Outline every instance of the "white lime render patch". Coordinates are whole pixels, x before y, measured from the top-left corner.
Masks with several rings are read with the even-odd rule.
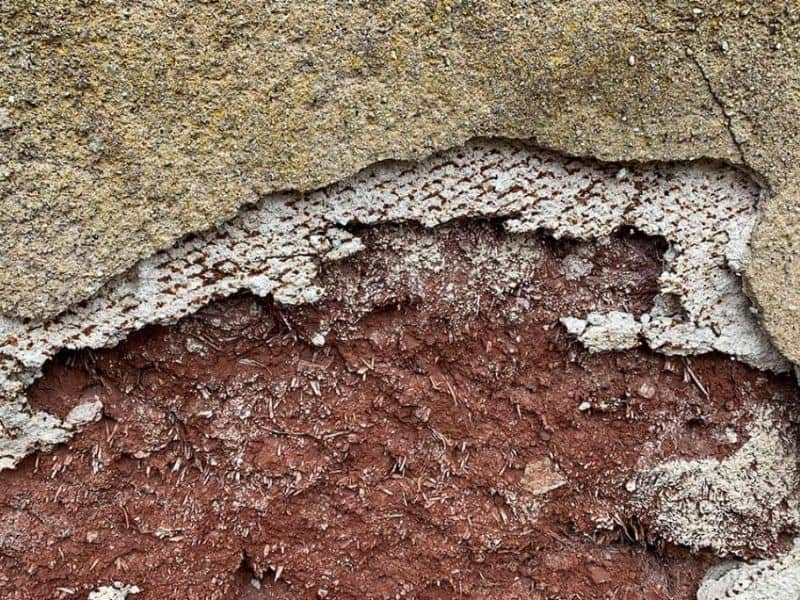
[[[795,432],[791,426],[792,417],[780,416],[766,409],[757,415],[748,432],[749,440],[733,454],[721,460],[713,458],[689,461],[681,460],[669,461],[641,472],[630,482],[629,489],[634,490],[631,506],[637,514],[648,514],[653,532],[662,539],[694,549],[709,548],[721,556],[745,547],[765,550],[773,546],[782,532],[795,530],[800,524],[800,466],[797,461],[798,445]]]
[[[720,351],[763,369],[785,370],[789,367],[770,343],[754,317],[738,276],[746,262],[748,241],[757,217],[760,189],[745,175],[717,163],[639,165],[626,167],[564,157],[515,142],[477,140],[417,163],[382,162],[323,190],[304,195],[290,193],[270,195],[223,226],[179,241],[175,246],[138,263],[130,272],[110,282],[91,299],[69,308],[52,320],[32,323],[0,318],[0,469],[11,468],[27,454],[69,439],[76,427],[47,414],[30,410],[23,393],[38,376],[44,363],[61,349],[96,348],[113,345],[135,330],[152,323],[171,323],[216,299],[244,290],[287,304],[313,303],[325,294],[315,281],[322,262],[341,259],[361,250],[362,244],[345,226],[413,221],[431,227],[459,218],[498,218],[510,232],[546,232],[557,238],[600,240],[624,225],[669,241],[654,309],[637,320],[642,340],[657,352],[687,354]]]
[[[710,569],[703,580],[697,594],[697,600],[797,600],[800,596],[800,539],[796,539],[791,550],[776,558],[751,562],[727,562]]]
[[[131,595],[135,595],[141,592],[141,590],[138,586],[132,585],[127,585],[120,582],[115,582],[109,586],[103,586],[90,593],[87,600],[125,600]]]
[[[572,317],[565,317],[560,320],[570,334],[576,336],[580,342],[592,352],[599,352],[630,349],[640,345],[643,326],[634,316],[625,312],[611,311],[607,313],[592,312],[588,314],[584,320]]]

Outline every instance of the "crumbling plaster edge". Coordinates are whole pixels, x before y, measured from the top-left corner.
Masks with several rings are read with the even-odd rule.
[[[589,238],[606,235],[624,225],[635,227],[650,235],[663,235],[677,243],[687,257],[666,259],[662,293],[688,294],[688,315],[696,319],[704,311],[704,320],[678,326],[665,310],[657,310],[658,322],[646,344],[665,353],[697,353],[717,349],[756,363],[774,365],[781,360],[748,313],[740,279],[731,276],[744,267],[747,244],[761,200],[761,189],[745,174],[736,175],[721,161],[646,161],[614,163],[570,157],[516,139],[483,137],[416,161],[381,161],[326,188],[304,194],[273,194],[239,210],[236,217],[215,228],[185,236],[171,248],[141,260],[135,268],[108,281],[93,298],[61,313],[62,317],[33,323],[7,322],[6,372],[0,380],[8,394],[19,395],[39,374],[44,361],[61,349],[108,347],[144,325],[173,322],[219,297],[243,288],[295,304],[315,300],[315,262],[341,258],[361,248],[346,228],[349,223],[374,224],[414,220],[429,227],[459,218],[502,218],[508,232],[546,231],[557,237]],[[214,273],[219,261],[230,261],[231,269],[219,285],[200,278],[200,273]],[[40,438],[56,444],[69,434],[59,426]],[[708,330],[716,323],[726,329],[718,344]],[[23,415],[10,409],[13,402],[2,406],[13,424]],[[702,290],[707,277],[712,295],[696,297],[692,290]],[[10,381],[15,368],[27,374]],[[685,220],[677,216],[689,213],[698,218]],[[709,302],[715,298],[722,304],[716,309]],[[699,255],[689,258],[695,243]],[[29,418],[22,425],[33,426],[36,420]]]
[[[672,161],[651,160],[607,161],[593,157],[569,155],[551,148],[543,147],[530,140],[521,140],[513,138],[493,138],[482,136],[477,138],[472,138],[461,145],[482,141],[493,142],[520,142],[537,148],[535,149],[557,154],[565,160],[587,160],[614,167],[647,167],[651,165],[662,165],[666,162],[676,164],[684,163],[688,165],[701,162],[721,163],[739,170],[760,187],[760,193],[757,201],[753,206],[760,220],[763,215],[764,208],[774,195],[773,188],[750,168],[725,160],[709,158],[700,158],[692,160]],[[240,216],[254,204],[264,201],[268,201],[268,197],[280,194],[270,194],[265,197],[260,197],[252,203],[246,203],[239,207],[230,218],[222,219],[219,224],[209,227],[204,231],[187,233],[173,243],[173,247],[193,237],[214,231]],[[70,425],[64,430],[60,430],[65,439],[54,439],[50,440],[55,444],[65,441],[75,433],[76,427]],[[416,161],[411,159],[405,160],[385,159],[367,166],[372,166],[389,161],[396,164],[410,164]],[[743,288],[753,305],[758,307],[757,300],[749,291],[746,285],[747,279],[742,276]],[[131,332],[127,332],[122,335],[110,337],[104,345],[109,347]],[[124,277],[123,272],[107,280],[98,290],[99,291],[111,283]],[[151,322],[165,324],[174,322],[186,315],[177,315],[174,319],[155,320]],[[322,189],[319,188],[299,195],[306,196]],[[136,262],[144,261],[157,255],[160,251]],[[765,331],[763,320],[759,314],[759,324]],[[800,381],[800,368],[795,367],[795,371]],[[187,314],[191,314],[199,308],[194,306]],[[293,195],[298,192],[287,192],[284,194]],[[0,470],[7,468],[0,463]],[[75,304],[64,309],[65,312]]]
[[[55,318],[77,305],[90,299],[110,283],[122,277],[138,263],[182,242],[188,238],[210,232],[235,219],[248,209],[271,196],[292,195],[307,196],[358,174],[368,168],[387,163],[410,165],[452,148],[483,142],[522,143],[542,151],[559,155],[566,160],[583,160],[622,167],[648,167],[666,163],[687,165],[706,162],[724,165],[741,172],[760,188],[760,197],[755,207],[758,217],[748,244],[748,257],[741,279],[744,292],[750,301],[759,324],[778,351],[794,366],[797,380],[800,384],[800,349],[785,348],[781,338],[765,319],[765,306],[760,300],[752,268],[752,247],[768,208],[782,196],[800,196],[800,181],[795,188],[772,175],[764,169],[759,169],[748,157],[732,129],[732,122],[725,115],[726,107],[715,91],[701,64],[694,60],[702,77],[708,86],[710,95],[721,110],[720,118],[735,144],[736,151],[722,154],[683,152],[678,154],[668,152],[651,154],[645,157],[634,154],[621,154],[603,151],[602,147],[582,152],[577,144],[554,144],[535,136],[518,136],[501,130],[495,134],[487,133],[455,137],[446,144],[416,147],[406,152],[384,152],[355,163],[348,168],[306,187],[281,188],[259,192],[252,188],[250,197],[242,200],[235,209],[227,211],[208,222],[205,227],[185,232],[151,253],[134,261],[96,286],[91,293],[80,300],[64,306],[61,312],[42,316],[42,318]],[[0,313],[0,317],[19,318],[15,315],[4,315]]]

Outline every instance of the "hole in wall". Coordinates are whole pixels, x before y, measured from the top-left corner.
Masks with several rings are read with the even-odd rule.
[[[188,237],[107,286],[99,295],[47,324],[22,323],[10,356],[28,367],[5,380],[18,385],[36,378],[37,360],[65,346],[108,345],[138,329],[114,349],[60,353],[26,394],[31,408],[66,419],[76,406],[102,403],[102,412],[56,452],[31,455],[14,471],[6,472],[8,521],[0,558],[9,573],[49,572],[47,585],[94,585],[104,578],[134,580],[149,598],[182,592],[235,594],[243,553],[249,565],[299,596],[357,597],[365,589],[418,597],[465,594],[502,598],[619,592],[689,598],[713,555],[672,544],[658,514],[631,505],[633,475],[671,460],[729,460],[753,441],[754,424],[774,423],[784,438],[793,433],[796,389],[792,380],[731,361],[728,354],[780,369],[731,270],[740,267],[759,192],[747,178],[710,162],[675,165],[610,165],[561,157],[514,142],[479,140],[416,164],[383,163],[306,197],[275,195],[216,230]],[[567,335],[559,319],[620,310],[639,320],[660,298],[674,314],[688,313],[690,359],[667,357],[641,347],[597,354]],[[788,505],[767,518],[722,531],[716,554],[753,555],[782,549],[780,536],[796,527]],[[95,528],[66,536],[57,547],[40,543],[74,528],[75,518]],[[703,294],[737,302],[709,315]],[[651,347],[667,350],[677,339],[666,334]],[[725,293],[696,285],[723,281]],[[275,301],[235,293],[244,287]],[[0,581],[14,589],[31,578]],[[23,527],[32,531],[27,542],[15,534]],[[112,544],[118,559],[104,560]]]
[[[665,242],[624,229],[599,243],[508,233],[494,223],[461,221],[432,229],[406,224],[360,230],[365,249],[351,258],[324,265],[319,278],[328,293],[319,303],[294,308],[245,294],[215,302],[172,326],[150,326],[110,349],[61,353],[28,392],[32,407],[64,417],[77,403],[100,400],[104,415],[55,452],[26,459],[16,470],[5,472],[0,500],[30,532],[26,542],[6,543],[0,557],[4,572],[22,574],[10,584],[25,587],[29,570],[47,570],[49,585],[85,585],[125,576],[152,597],[166,597],[177,587],[188,596],[213,590],[236,597],[359,597],[366,588],[383,595],[522,597],[613,592],[689,598],[715,556],[674,545],[632,510],[626,485],[640,469],[670,460],[725,459],[743,446],[758,408],[772,407],[777,419],[787,419],[798,392],[789,376],[764,373],[714,353],[685,360],[642,349],[594,354],[566,335],[558,316],[626,306],[633,314],[646,311],[657,293]],[[41,544],[68,526],[71,534],[56,547]],[[124,573],[107,556],[126,555]],[[731,550],[748,557],[747,540]],[[577,270],[570,257],[588,262]]]

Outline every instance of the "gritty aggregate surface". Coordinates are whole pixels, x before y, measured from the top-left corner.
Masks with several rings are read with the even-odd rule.
[[[690,461],[668,461],[640,472],[633,482],[634,502],[638,515],[651,515],[653,532],[675,543],[696,549],[709,548],[722,555],[744,545],[763,551],[774,545],[782,533],[800,524],[800,474],[797,463],[798,450],[795,430],[791,425],[791,419],[780,419],[766,412],[758,415],[747,431],[748,440],[735,452],[721,460],[714,458]]]
[[[532,138],[553,149],[611,160],[681,160],[713,156],[751,169],[771,197],[760,203],[761,222],[751,237],[752,217],[743,218],[734,248],[704,247],[689,262],[714,255],[705,285],[737,301],[712,310],[715,299],[683,290],[687,272],[669,252],[665,257],[665,281],[652,309],[635,315],[622,305],[619,311],[559,315],[589,349],[606,350],[644,343],[665,353],[719,350],[761,366],[782,369],[786,365],[751,333],[753,317],[741,318],[746,301],[734,273],[744,273],[760,319],[784,356],[800,361],[800,212],[800,144],[796,117],[800,103],[800,14],[793,2],[754,3],[734,1],[692,6],[682,2],[622,2],[612,8],[596,2],[520,3],[512,18],[503,3],[441,2],[358,3],[341,11],[324,2],[297,3],[295,7],[240,0],[208,4],[177,0],[136,5],[9,0],[0,9],[0,161],[0,312],[0,372],[4,376],[0,401],[0,469],[14,466],[26,453],[67,441],[102,415],[102,402],[84,397],[59,416],[31,408],[24,390],[59,347],[108,346],[149,322],[170,322],[240,285],[259,294],[271,289],[291,304],[307,289],[311,298],[323,298],[325,290],[300,285],[312,281],[326,258],[337,259],[358,249],[358,241],[328,222],[318,229],[331,247],[279,259],[265,276],[237,258],[178,300],[182,277],[171,273],[164,284],[146,278],[161,268],[140,262],[141,285],[126,268],[183,235],[230,218],[242,204],[279,189],[310,190],[386,157],[423,156],[479,134]],[[690,490],[695,476],[713,486],[720,474],[745,474],[721,456],[720,463],[672,464],[684,477],[664,479]],[[562,263],[564,275],[577,281],[591,273],[590,242]],[[755,451],[791,451],[784,438],[773,431]],[[115,299],[98,301],[114,289],[127,300],[121,317]],[[144,301],[148,285],[166,304],[156,307]],[[324,347],[328,326],[323,323],[310,342]],[[731,485],[722,484],[722,505],[731,507]],[[770,527],[795,509],[781,504]],[[778,488],[784,490],[793,473],[786,464]],[[687,539],[705,543],[709,533],[695,530]],[[166,265],[185,240],[160,256]],[[510,226],[517,216],[489,212]],[[420,246],[422,261],[433,260],[432,249]],[[753,254],[746,262],[741,251],[750,239]],[[693,516],[690,499],[676,515]],[[192,267],[208,273],[210,263],[202,259]],[[98,292],[115,272],[121,276]],[[586,415],[597,406],[587,400]]]

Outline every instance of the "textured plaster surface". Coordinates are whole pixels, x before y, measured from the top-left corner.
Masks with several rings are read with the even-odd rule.
[[[796,600],[800,589],[800,541],[796,540],[792,548],[783,555],[772,559],[754,561],[750,563],[730,562],[724,563],[709,570],[698,591],[697,600],[723,600],[731,598],[742,600]]]
[[[765,411],[750,429],[748,441],[736,452],[722,460],[712,459],[667,462],[643,471],[627,486],[634,491],[633,504],[641,513],[651,516],[653,532],[667,540],[696,549],[709,548],[720,555],[745,546],[766,549],[775,543],[781,532],[796,530],[800,522],[800,477],[797,461],[798,452],[796,435],[791,426],[791,419],[782,418]]]
[[[565,323],[582,342],[596,351],[644,343],[663,352],[689,353],[719,350],[761,367],[786,368],[751,316],[737,273],[742,273],[763,325],[782,354],[800,363],[800,64],[800,13],[796,2],[588,2],[484,2],[465,0],[336,3],[154,0],[138,3],[62,3],[39,0],[8,0],[0,4],[0,315],[0,468],[9,468],[31,451],[66,441],[76,430],[100,416],[103,407],[94,401],[79,405],[63,420],[29,408],[23,390],[59,348],[110,345],[148,322],[170,322],[211,300],[244,288],[289,303],[313,301],[325,292],[314,284],[318,261],[339,259],[359,249],[359,240],[342,225],[412,219],[431,226],[455,217],[499,217],[511,231],[553,230],[558,235],[602,240],[608,226],[631,225],[670,241],[661,292],[649,314],[564,315]],[[639,498],[670,485],[661,520],[681,543],[723,551],[741,533],[727,528],[725,519],[784,498],[765,518],[779,528],[796,524],[796,447],[766,419],[736,455],[720,461],[663,465],[643,474],[634,487]],[[533,185],[533,206],[523,204],[499,174],[480,180],[490,188],[479,193],[429,180],[431,193],[394,193],[370,193],[363,174],[321,191],[313,192],[382,159],[419,159],[477,136],[519,137],[564,154],[614,161],[682,161],[709,157],[742,166],[764,187],[762,202],[748,180],[703,163],[628,169],[617,182],[617,168],[587,164],[602,173],[600,189],[583,187],[581,166],[568,183]],[[710,573],[698,597],[795,598],[798,581],[795,549],[781,559]],[[660,189],[666,171],[689,187],[663,199],[647,190]],[[407,165],[392,164],[367,171],[397,186]],[[135,592],[131,585],[95,591],[114,599]],[[555,166],[550,182],[565,176],[561,159],[533,153]],[[665,208],[682,217],[659,226],[656,214]],[[180,241],[180,237],[237,218],[226,226]],[[568,269],[578,277],[586,263],[577,255]],[[710,491],[714,498],[697,504],[696,495]]]
[[[703,157],[722,159],[751,168],[772,194],[754,241],[748,280],[769,331],[785,354],[798,360],[798,191],[800,187],[800,138],[797,134],[800,19],[795,1],[754,4],[742,1],[700,2],[505,2],[457,0],[346,3],[155,0],[144,2],[63,3],[40,0],[7,0],[0,5],[0,272],[0,314],[45,318],[94,293],[111,277],[183,235],[231,218],[240,206],[274,191],[317,189],[380,159],[421,157],[481,134],[524,138],[565,153],[614,160],[682,160]]]
[[[630,349],[640,345],[643,327],[634,316],[628,313],[617,311],[611,311],[607,313],[594,312],[587,315],[585,319],[581,319],[573,317],[565,317],[561,319],[570,334],[576,336],[590,351],[597,352]]]
[[[91,403],[74,408],[64,423],[45,413],[29,414],[23,389],[37,377],[44,362],[63,348],[96,348],[114,344],[133,331],[151,323],[170,323],[215,299],[245,289],[290,305],[317,301],[325,292],[315,283],[319,261],[341,259],[361,249],[362,243],[347,227],[411,221],[430,227],[459,218],[498,218],[509,231],[520,234],[545,230],[555,236],[599,241],[624,225],[667,240],[671,245],[665,256],[659,292],[649,313],[635,316],[624,313],[590,314],[577,335],[593,350],[606,350],[643,344],[666,354],[688,354],[721,351],[763,369],[788,370],[788,366],[767,339],[752,314],[737,273],[745,267],[747,241],[757,216],[758,191],[748,178],[730,168],[710,163],[634,166],[622,169],[589,161],[570,160],[517,143],[480,141],[413,163],[382,163],[311,195],[272,195],[221,227],[190,238],[146,260],[101,290],[96,296],[51,320],[35,322],[7,319],[0,321],[0,391],[8,400],[0,404],[5,429],[0,432],[0,469],[11,467],[31,451],[66,440],[77,427],[95,419],[103,408]],[[568,323],[581,322],[580,315],[564,315]],[[508,256],[509,270],[517,258]],[[317,342],[324,344],[324,331]]]

